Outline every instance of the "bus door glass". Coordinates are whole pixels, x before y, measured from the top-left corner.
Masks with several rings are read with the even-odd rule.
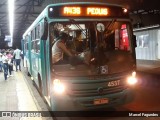
[[[119,40],[121,40],[120,45],[121,43],[120,49],[124,50],[128,50],[129,48],[129,44],[128,35],[126,27],[126,24],[122,24],[121,29],[120,35],[121,39]]]

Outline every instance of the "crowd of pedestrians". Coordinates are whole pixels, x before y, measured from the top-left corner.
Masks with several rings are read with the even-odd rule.
[[[0,49],[0,72],[3,73],[4,73],[4,78],[6,81],[8,77],[12,77],[13,76],[12,71],[14,71],[13,66],[15,66],[16,70],[15,68],[16,73],[19,69],[21,72],[21,63],[20,65],[22,53],[21,50],[16,47],[15,51],[14,49]]]

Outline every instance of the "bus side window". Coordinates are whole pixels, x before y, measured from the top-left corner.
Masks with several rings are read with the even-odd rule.
[[[48,23],[46,19],[45,18],[41,24],[41,32],[42,30],[41,36],[42,41],[43,40],[47,40],[48,34]]]
[[[35,43],[35,47],[36,53],[39,53],[40,51],[40,40],[36,40]]]

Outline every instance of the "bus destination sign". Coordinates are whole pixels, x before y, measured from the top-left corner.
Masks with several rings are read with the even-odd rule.
[[[68,6],[53,6],[49,7],[49,16],[50,18],[57,17],[65,18],[66,17],[94,17],[92,18],[97,17],[123,17],[127,15],[127,13],[125,13],[121,7],[106,6],[90,5],[86,6],[78,5],[80,6],[76,5],[72,5]]]
[[[107,16],[108,14],[108,9],[107,8],[97,7],[63,7],[62,10],[63,11],[62,14],[64,16]]]
[[[64,16],[107,16],[108,14],[108,9],[107,8],[97,7],[88,7],[84,8],[80,7],[63,7],[62,10],[63,11],[62,14]]]

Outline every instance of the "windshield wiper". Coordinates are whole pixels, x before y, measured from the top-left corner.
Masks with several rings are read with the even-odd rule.
[[[74,19],[70,19],[70,23],[71,21],[72,23],[73,24],[83,32],[81,33],[87,37],[87,35],[79,24],[76,24]]]
[[[107,34],[109,31],[110,33],[110,30],[113,26],[116,20],[114,18],[111,22],[110,21],[106,27],[105,31],[103,31]]]

